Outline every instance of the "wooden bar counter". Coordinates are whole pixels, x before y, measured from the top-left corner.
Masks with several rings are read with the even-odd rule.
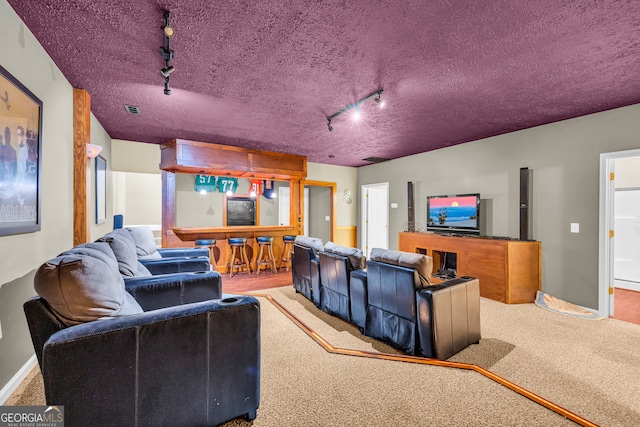
[[[253,263],[256,253],[254,249],[256,246],[255,238],[261,236],[274,236],[273,251],[277,261],[282,257],[283,243],[282,237],[285,235],[293,235],[297,234],[294,230],[294,226],[228,226],[226,227],[174,227],[172,230],[174,235],[180,240],[182,244],[171,246],[193,246],[196,239],[216,239],[216,246],[219,251],[218,270],[222,273],[226,272],[226,265],[227,259],[230,254],[227,239],[231,237],[243,237],[247,238],[247,253],[249,258],[252,262],[252,270],[254,265]]]

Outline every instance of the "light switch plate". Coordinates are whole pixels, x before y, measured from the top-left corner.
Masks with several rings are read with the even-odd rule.
[[[571,223],[571,233],[579,233],[579,223]]]
[[[330,221],[330,216],[325,216],[325,221]]]
[[[398,203],[391,203],[391,208],[395,209],[398,208]]]

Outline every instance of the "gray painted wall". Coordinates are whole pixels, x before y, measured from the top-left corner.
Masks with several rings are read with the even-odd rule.
[[[22,308],[23,303],[36,293],[33,288],[33,273],[42,263],[73,246],[73,89],[41,46],[5,0],[0,0],[0,63],[6,69],[43,102],[43,112],[41,202],[41,231],[16,235],[0,236],[0,325],[2,332],[0,343],[0,389],[5,387],[11,379],[25,364],[34,353]],[[110,166],[110,139],[98,121],[91,116],[91,142],[103,146],[102,155]],[[93,206],[89,206],[91,236],[102,235],[104,231],[112,228],[111,210],[112,190],[108,184],[107,193],[107,221],[103,224],[95,225]],[[94,169],[92,164],[88,193],[93,200]]]
[[[526,166],[533,170],[533,200],[532,204],[533,238],[542,242],[542,289],[549,294],[585,307],[598,309],[599,157],[601,153],[640,148],[640,104],[622,108],[537,127],[360,168],[357,172],[359,185],[388,181],[390,185],[390,203],[399,203],[399,209],[390,209],[389,248],[397,248],[397,237],[407,216],[407,181],[413,181],[415,185],[416,221],[426,223],[426,195],[480,192],[486,209],[487,232],[492,235],[519,237],[519,169]],[[570,223],[580,223],[580,234],[570,233]]]
[[[325,243],[331,239],[331,225],[330,221],[326,221],[326,217],[331,215],[331,187],[313,186],[304,186],[309,188],[309,210],[308,214],[309,224],[309,236],[320,238]]]

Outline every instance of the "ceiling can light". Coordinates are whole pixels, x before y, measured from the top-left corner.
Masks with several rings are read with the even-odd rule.
[[[366,97],[352,104],[347,105],[346,107],[339,111],[327,117],[327,122],[328,130],[331,131],[333,130],[331,123],[333,119],[349,111],[353,110],[353,118],[356,120],[360,119],[361,113],[359,106],[366,101],[375,97],[375,101],[379,107],[383,107],[384,103],[381,99],[381,94],[383,93],[383,89],[379,89]]]

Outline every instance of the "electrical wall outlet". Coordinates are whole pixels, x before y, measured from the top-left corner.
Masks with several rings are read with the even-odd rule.
[[[579,223],[571,223],[571,233],[579,233]]]
[[[330,216],[325,216],[325,221],[330,221],[331,220]]]

